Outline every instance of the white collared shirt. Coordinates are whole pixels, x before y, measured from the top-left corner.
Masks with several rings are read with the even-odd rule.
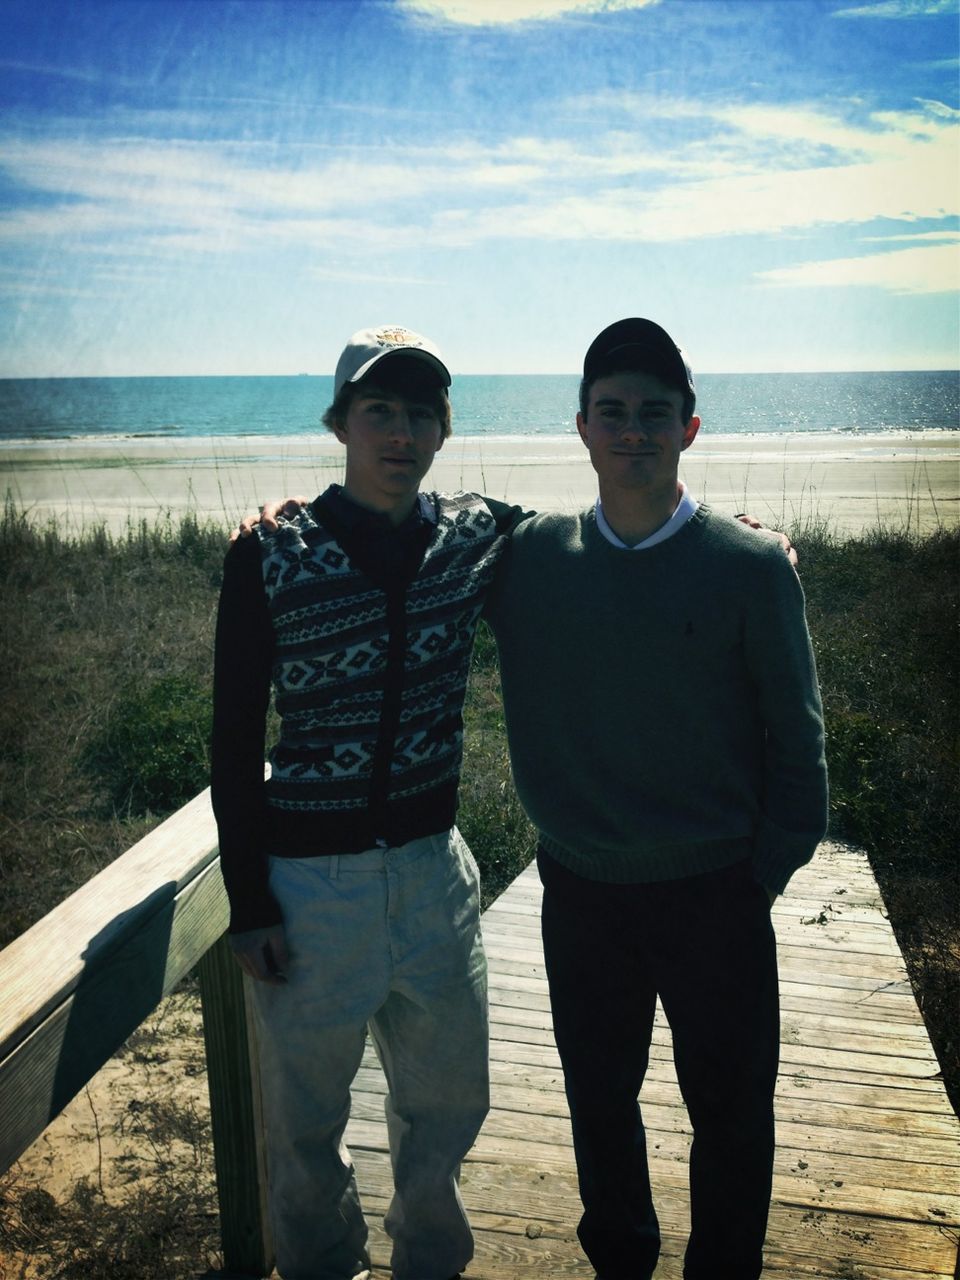
[[[604,516],[600,499],[596,500],[595,513],[597,526],[602,535],[613,545],[622,549],[636,551],[648,549],[670,538],[681,529],[696,511],[699,504],[681,480],[678,484],[680,497],[677,507],[666,523],[646,538],[631,547],[622,541],[612,529]]]

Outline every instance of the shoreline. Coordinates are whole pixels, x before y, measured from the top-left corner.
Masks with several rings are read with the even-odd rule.
[[[0,482],[4,494],[34,522],[54,521],[71,533],[103,523],[116,532],[145,518],[150,522],[192,513],[231,526],[266,499],[301,492],[313,495],[342,477],[343,448],[333,436],[320,432],[306,436],[98,437],[0,442]],[[682,459],[681,475],[697,498],[728,514],[745,510],[778,527],[823,521],[839,532],[854,533],[878,526],[919,533],[960,524],[960,432],[930,429],[913,431],[711,435],[705,430]],[[596,496],[595,476],[579,437],[573,431],[552,435],[453,435],[438,454],[424,487],[449,491],[463,488],[539,510],[574,510],[590,504]]]
[[[184,434],[175,431],[99,433],[55,436],[13,436],[0,438],[0,458],[6,451],[43,452],[60,448],[113,450],[120,446],[165,448],[229,445],[244,449],[259,446],[287,448],[292,444],[308,445],[312,448],[337,447],[332,434],[321,428],[308,432],[251,432]],[[697,448],[704,443],[754,443],[775,445],[788,441],[795,446],[806,442],[812,445],[829,441],[858,448],[881,442],[892,442],[896,445],[918,443],[923,447],[934,447],[938,442],[945,448],[960,450],[960,427],[895,427],[873,430],[854,427],[804,431],[721,432],[703,425],[697,439]],[[514,432],[461,432],[455,424],[447,443],[472,444],[510,447],[519,443],[550,445],[579,439],[575,427],[558,431]]]

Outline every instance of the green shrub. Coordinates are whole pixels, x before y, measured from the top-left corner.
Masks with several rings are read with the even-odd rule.
[[[829,702],[825,708],[827,725],[827,756],[831,794],[831,815],[833,828],[857,843],[872,842],[883,835],[891,800],[889,781],[891,756],[895,748],[896,730],[893,726],[878,723],[867,713],[842,709],[832,711]]]
[[[185,803],[207,785],[209,770],[209,747],[212,719],[210,691],[190,676],[174,675],[159,677],[144,687],[127,690],[111,707],[104,733],[91,754],[90,763],[99,773],[117,810],[133,813],[169,811]]]
[[[480,867],[482,900],[484,908],[505,890],[532,859],[536,846],[536,834],[519,803],[514,786],[507,747],[497,649],[491,630],[483,622],[478,629],[464,711],[465,737],[463,770],[459,795],[458,825]]]

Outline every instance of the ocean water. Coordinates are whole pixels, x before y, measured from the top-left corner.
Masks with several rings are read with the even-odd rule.
[[[320,419],[332,397],[333,377],[303,375],[296,377],[189,377],[0,379],[0,442],[93,438],[257,436],[281,437],[322,430]],[[698,412],[712,435],[960,430],[960,371],[851,373],[705,374],[698,379]],[[553,435],[574,430],[578,380],[575,375],[462,375],[453,380],[454,432],[461,436]]]

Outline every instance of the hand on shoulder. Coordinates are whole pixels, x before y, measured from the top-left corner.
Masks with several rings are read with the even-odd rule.
[[[790,563],[795,569],[798,565],[798,555],[787,534],[779,531],[766,528],[757,518],[745,513],[739,513],[734,517],[751,529],[766,536],[777,540],[780,544]]]
[[[274,533],[278,528],[278,520],[281,516],[290,519],[297,515],[298,511],[310,501],[306,496],[298,495],[279,500],[271,500],[261,506],[258,514],[248,514],[230,534],[230,543],[249,537],[253,534],[256,525],[260,522],[267,533]]]

